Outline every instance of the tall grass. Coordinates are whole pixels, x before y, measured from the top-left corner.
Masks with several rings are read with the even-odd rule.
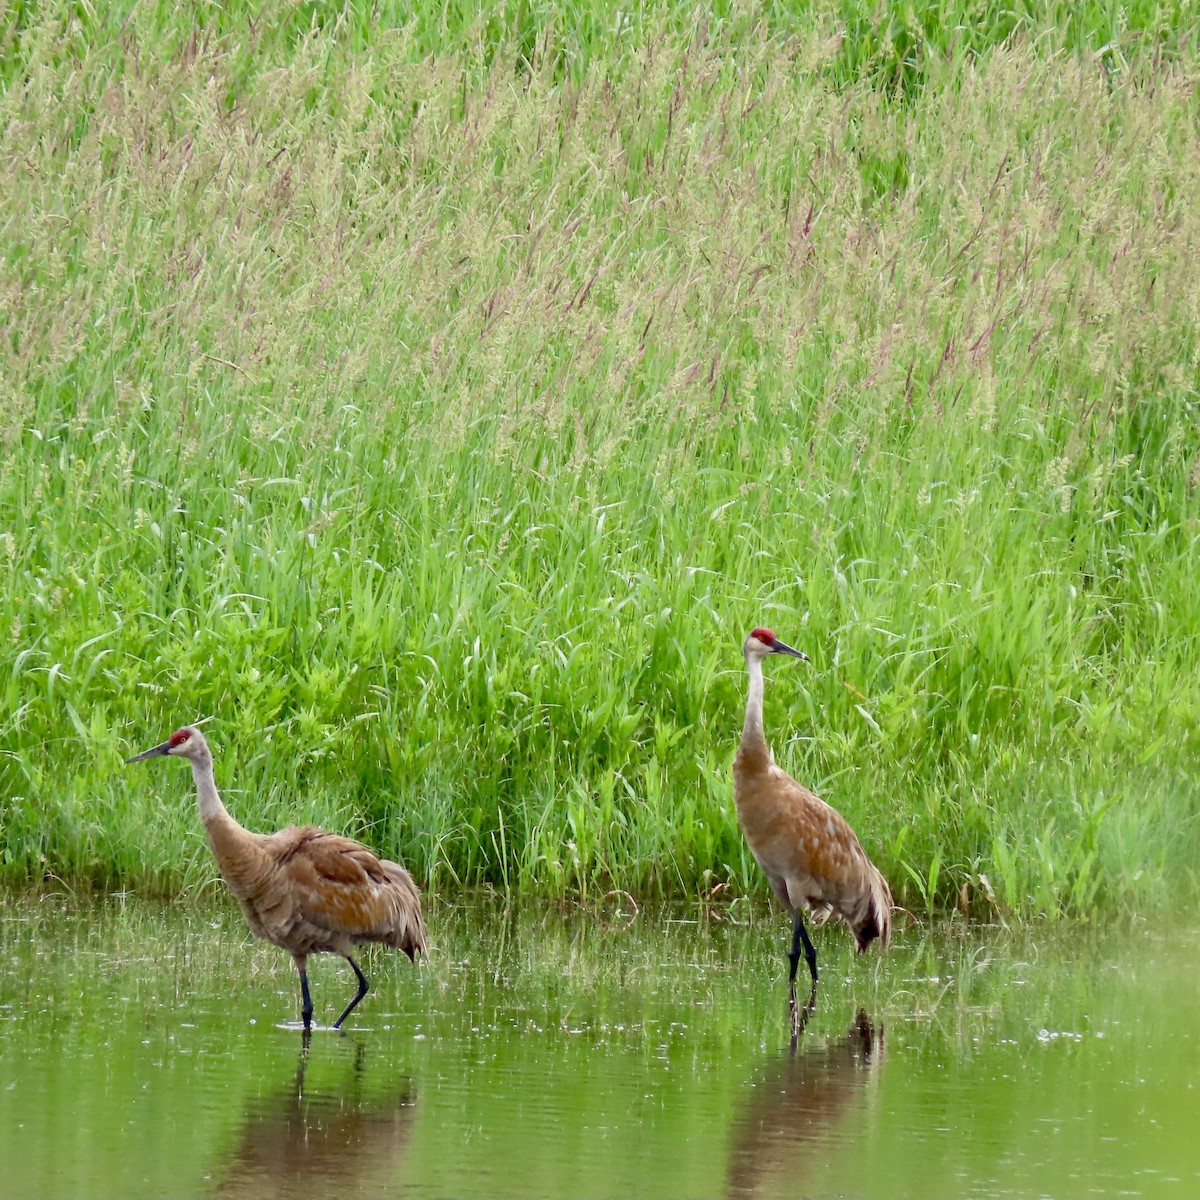
[[[1098,7],[1044,25],[985,5],[923,10],[920,51],[901,46],[890,9],[847,3],[784,11],[648,9],[621,21],[602,7],[419,10],[406,25],[365,6],[296,5],[275,23],[230,4],[185,27],[167,6],[15,6],[5,18],[0,147],[0,295],[0,871],[13,881],[52,874],[145,890],[171,890],[211,872],[182,768],[119,768],[120,756],[204,716],[229,806],[252,829],[308,818],[367,835],[436,889],[483,882],[548,891],[675,893],[762,888],[731,811],[728,770],[743,705],[742,637],[765,621],[814,658],[771,674],[767,720],[777,759],[847,813],[906,906],[1059,913],[1154,902],[1195,881],[1200,440],[1200,137],[1195,120],[1196,32],[1171,5],[1132,5],[1112,28]]]

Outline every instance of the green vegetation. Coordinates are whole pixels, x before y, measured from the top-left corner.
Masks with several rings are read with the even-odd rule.
[[[1059,913],[1143,905],[1195,884],[1199,640],[1200,148],[1197,23],[1177,4],[1061,6],[950,4],[904,11],[846,0],[787,9],[540,7],[421,9],[404,25],[384,7],[295,5],[277,23],[237,3],[211,7],[196,28],[165,5],[13,4],[0,15],[0,291],[0,872],[12,882],[54,875],[144,891],[173,891],[212,873],[184,768],[119,760],[204,716],[228,805],[252,829],[309,819],[358,833],[404,858],[424,885],[681,894],[763,888],[732,814],[728,769],[743,715],[742,637],[765,622],[814,658],[770,672],[766,718],[777,759],[846,813],[907,907]]]

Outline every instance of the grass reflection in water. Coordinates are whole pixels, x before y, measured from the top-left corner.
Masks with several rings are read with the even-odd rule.
[[[0,915],[0,1158],[12,1194],[230,1195],[367,1194],[382,1196],[707,1197],[722,1195],[1074,1196],[1090,1190],[1153,1196],[1193,1195],[1200,1187],[1193,1121],[1198,1052],[1200,927],[1192,925],[900,928],[888,956],[857,961],[843,939],[826,944],[818,1002],[792,1051],[785,985],[786,929],[769,909],[679,906],[632,912],[617,905],[520,905],[488,900],[429,904],[431,959],[417,971],[384,953],[365,964],[378,988],[371,1016],[347,1035],[278,1029],[294,1012],[294,974],[270,947],[250,941],[231,905],[193,901],[166,907],[116,899],[98,904],[9,896]]]

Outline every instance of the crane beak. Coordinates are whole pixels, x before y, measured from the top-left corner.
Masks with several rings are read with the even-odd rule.
[[[169,740],[124,760],[126,765],[152,757],[157,756],[167,755],[171,747]]]
[[[806,662],[810,661],[809,656],[802,651],[793,648],[777,640],[776,639],[771,648],[773,653],[784,653],[798,658]]]

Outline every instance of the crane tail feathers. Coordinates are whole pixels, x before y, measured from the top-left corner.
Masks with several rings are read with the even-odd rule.
[[[415,963],[417,955],[427,956],[426,930],[420,907],[419,893],[407,870],[398,864],[389,860],[381,860],[381,864],[395,890],[397,900],[391,929],[383,940],[389,945],[403,952]]]
[[[853,929],[857,944],[858,953],[864,952],[873,940],[879,939],[882,950],[886,949],[890,943],[891,927],[890,916],[892,905],[892,898],[887,884],[880,872],[872,866],[872,875],[868,887],[866,915]]]

